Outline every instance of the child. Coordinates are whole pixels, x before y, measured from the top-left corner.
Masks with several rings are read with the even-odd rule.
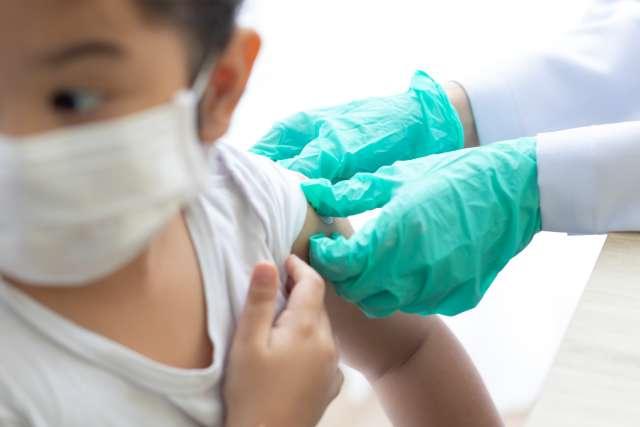
[[[256,33],[234,29],[235,0],[13,0],[0,4],[0,272],[0,425],[63,426],[109,425],[120,426],[219,426],[223,421],[220,387],[226,353],[246,294],[253,265],[266,260],[281,266],[291,252],[306,258],[308,236],[317,232],[350,232],[346,223],[326,227],[308,207],[299,188],[299,178],[266,159],[247,154],[222,143],[214,144],[225,132],[248,79],[260,44]],[[384,320],[370,320],[330,291],[326,299],[332,323],[346,361],[367,375],[396,425],[494,425],[500,423],[481,382],[459,345],[438,319],[398,315]]]

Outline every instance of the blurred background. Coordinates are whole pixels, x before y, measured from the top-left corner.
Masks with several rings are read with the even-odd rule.
[[[227,139],[235,145],[249,147],[267,131],[273,122],[297,111],[343,103],[359,98],[405,92],[415,69],[425,69],[441,80],[453,79],[479,69],[499,74],[501,59],[532,47],[549,43],[581,18],[589,5],[589,0],[392,0],[247,0],[240,21],[257,29],[263,37],[264,46],[251,82]],[[478,309],[447,321],[473,358],[499,408],[512,426],[520,425],[536,398],[604,241],[603,237],[571,237],[543,232],[500,276]],[[357,373],[349,371],[342,395],[327,414],[322,426],[389,426],[365,382]],[[354,218],[357,227],[374,213]]]

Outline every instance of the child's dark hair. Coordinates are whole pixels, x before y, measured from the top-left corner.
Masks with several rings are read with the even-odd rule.
[[[242,0],[134,0],[145,15],[152,19],[162,20],[179,27],[184,33],[188,39],[191,51],[191,68],[193,78],[201,67],[210,57],[219,53],[225,48],[229,41],[232,33],[236,14]]]

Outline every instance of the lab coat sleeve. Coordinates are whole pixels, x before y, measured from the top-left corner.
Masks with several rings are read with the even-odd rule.
[[[538,135],[538,178],[541,202],[542,225],[544,230],[582,234],[596,234],[617,231],[640,231],[640,121],[596,126]]]
[[[469,95],[481,144],[527,136],[538,136],[538,162],[543,230],[578,234],[594,234],[616,231],[640,231],[640,103],[640,16],[640,0],[600,0],[587,14],[578,28],[567,33],[551,46],[496,65],[485,74],[479,74],[460,81]]]
[[[473,111],[481,144],[488,143],[547,132],[601,124],[640,120],[640,21],[640,0],[600,0],[590,9],[578,27],[561,36],[551,45],[487,66],[480,66],[471,74],[457,79],[468,93]]]

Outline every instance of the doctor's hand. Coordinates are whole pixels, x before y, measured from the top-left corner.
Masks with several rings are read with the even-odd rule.
[[[400,95],[388,97],[366,99],[341,106],[297,114],[278,124],[251,150],[255,153],[268,157],[285,167],[311,178],[324,178],[334,182],[350,178],[358,172],[373,172],[383,166],[432,154],[446,152],[462,148],[464,141],[463,128],[457,113],[442,87],[424,72],[417,72],[413,78],[410,90]]]
[[[541,228],[537,174],[536,140],[529,138],[425,157],[384,167],[374,173],[357,174],[352,179],[335,184],[323,179],[304,181],[302,186],[309,202],[322,216],[343,217],[382,207],[380,214],[348,239],[339,235],[312,237],[310,248],[311,265],[334,284],[339,295],[360,306],[368,315],[376,317],[389,315],[397,310],[410,313],[455,315],[476,305],[499,272],[511,258],[524,248]]]
[[[342,385],[343,377],[338,368],[338,355],[328,316],[324,304],[325,282],[313,269],[293,255],[287,262],[286,268],[294,284],[287,307],[274,321],[279,284],[277,268],[269,264],[261,264],[255,268],[245,309],[239,323],[231,351],[224,390],[225,401],[227,406],[227,427],[311,427],[317,424],[329,403],[336,397]]]

